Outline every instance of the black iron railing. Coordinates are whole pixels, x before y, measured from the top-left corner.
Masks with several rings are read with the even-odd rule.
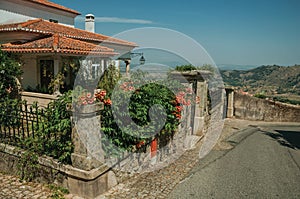
[[[34,138],[37,132],[41,130],[44,126],[43,123],[47,122],[47,117],[45,117],[44,110],[40,108],[36,105],[29,105],[25,102],[16,101],[12,100],[7,100],[3,101],[0,101],[0,141],[3,143],[19,143],[20,140],[31,137]]]

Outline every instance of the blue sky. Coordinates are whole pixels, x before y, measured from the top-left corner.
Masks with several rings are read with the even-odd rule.
[[[105,1],[99,0],[50,0],[54,2],[76,10],[82,13],[82,17],[76,19],[76,27],[80,28],[84,28],[84,23],[82,18],[85,14],[92,13],[97,17],[96,32],[108,35],[114,35],[118,33],[132,28],[149,27],[160,27],[172,29],[183,33],[194,39],[203,46],[217,64],[261,65],[266,64],[291,65],[300,64],[300,1],[296,0],[207,0],[171,0],[127,0],[129,1],[119,0]]]

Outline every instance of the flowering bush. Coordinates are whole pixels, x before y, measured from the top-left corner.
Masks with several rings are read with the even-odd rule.
[[[93,104],[94,103],[96,99],[95,99],[94,95],[91,94],[91,92],[86,92],[82,93],[78,100],[78,104],[81,105]]]
[[[102,102],[106,105],[112,105],[112,101],[111,100],[107,95],[107,94],[106,90],[104,90],[98,89],[97,91],[96,89],[95,98],[96,100],[100,102]]]
[[[93,104],[97,102],[101,102],[107,105],[111,105],[112,103],[107,94],[106,90],[100,89],[95,90],[93,93],[88,91],[87,89],[83,89],[82,87],[78,86],[74,89],[73,94],[73,101],[74,101],[76,106],[80,106],[84,105]]]
[[[182,117],[183,106],[189,106],[193,101],[193,93],[192,89],[183,87],[183,85],[176,81],[169,79],[165,81],[155,81],[145,80],[142,74],[131,74],[132,79],[121,80],[118,85],[115,86],[114,93],[113,102],[108,98],[102,114],[102,130],[106,137],[103,145],[107,152],[114,153],[115,148],[126,150],[130,150],[141,149],[152,141],[153,139],[158,138],[161,147],[162,145],[172,138],[177,129]],[[159,110],[151,119],[149,112],[154,105],[160,105],[161,109],[166,115],[166,120],[162,128],[158,128],[158,124],[162,117]],[[147,131],[142,131],[139,129],[133,128],[134,124],[140,127],[146,127]],[[105,102],[104,96],[99,93],[96,98]],[[114,113],[112,110],[111,103],[113,103]]]

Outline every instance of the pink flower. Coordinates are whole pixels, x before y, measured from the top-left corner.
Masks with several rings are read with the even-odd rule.
[[[186,92],[189,94],[193,94],[191,93],[193,92],[191,88],[186,88]]]
[[[92,96],[92,95],[89,91],[86,95],[87,98],[91,98]]]
[[[129,89],[129,91],[134,91],[136,89],[132,86],[130,86]]]
[[[88,102],[88,104],[93,104],[94,103],[94,99],[89,99]]]
[[[178,96],[183,97],[185,94],[185,92],[181,91],[178,93]]]

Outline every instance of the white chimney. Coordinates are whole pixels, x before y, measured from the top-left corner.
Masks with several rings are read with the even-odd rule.
[[[91,32],[95,32],[95,18],[93,14],[87,14],[85,17],[85,30]]]

